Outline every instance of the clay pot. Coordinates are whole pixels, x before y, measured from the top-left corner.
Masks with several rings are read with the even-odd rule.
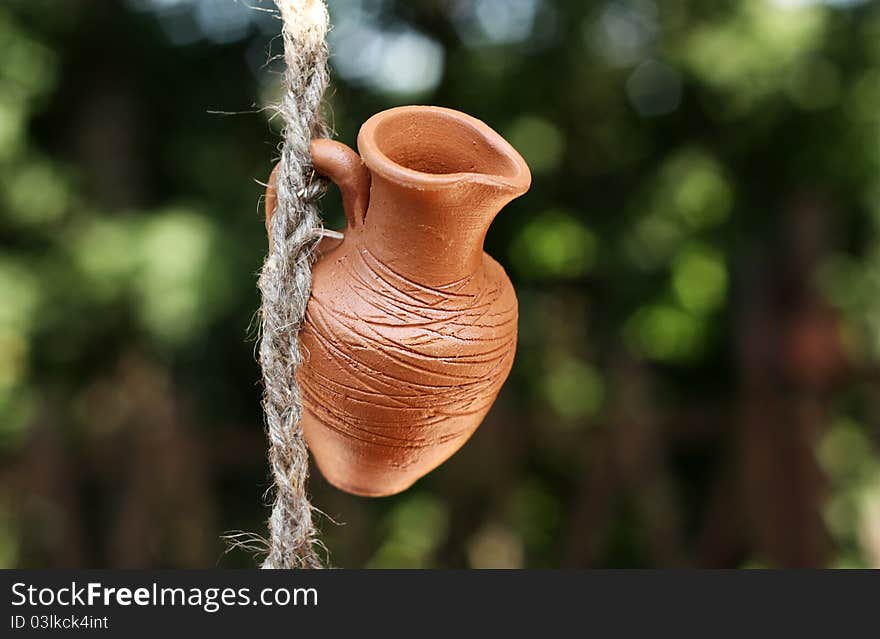
[[[362,126],[358,138],[359,156],[347,146],[327,139],[312,142],[314,168],[340,186],[348,224],[342,240],[325,240],[313,270],[313,288],[300,341],[307,358],[298,375],[305,405],[304,432],[319,469],[330,483],[345,491],[364,496],[384,496],[403,491],[455,453],[475,431],[490,408],[513,364],[517,332],[517,299],[503,267],[482,250],[489,224],[505,204],[527,191],[532,177],[524,160],[505,140],[481,121],[451,109],[423,106],[393,108],[373,116]],[[272,181],[267,194],[267,221],[275,208]]]

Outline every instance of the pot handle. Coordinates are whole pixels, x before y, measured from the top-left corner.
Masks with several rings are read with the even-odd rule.
[[[345,144],[329,139],[314,139],[309,146],[315,171],[326,177],[336,184],[342,195],[343,206],[349,229],[363,225],[369,200],[371,179],[369,171],[358,154]],[[270,231],[270,224],[277,202],[275,185],[277,177],[278,165],[272,171],[266,190],[265,205],[267,235]]]

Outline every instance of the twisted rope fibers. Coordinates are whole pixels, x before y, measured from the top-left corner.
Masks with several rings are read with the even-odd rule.
[[[326,34],[329,20],[324,0],[276,0],[283,22],[282,32],[286,70],[284,76],[285,92],[279,109],[285,123],[283,144],[276,182],[277,204],[271,221],[270,236],[271,250],[261,270],[258,286],[262,296],[259,359],[262,368],[264,388],[263,406],[269,443],[268,455],[274,486],[274,499],[269,521],[268,553],[262,568],[320,568],[322,564],[315,548],[321,546],[313,520],[313,509],[306,491],[309,458],[301,424],[303,408],[296,373],[302,362],[299,338],[311,290],[311,269],[322,226],[316,202],[325,187],[313,172],[309,149],[310,139],[330,136],[320,114],[321,101],[328,83]]]

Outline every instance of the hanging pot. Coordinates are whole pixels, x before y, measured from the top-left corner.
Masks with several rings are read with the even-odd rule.
[[[300,338],[306,361],[298,373],[304,404],[303,431],[320,471],[332,485],[357,495],[382,496],[401,492],[455,453],[477,429],[511,370],[517,337],[517,299],[503,267],[482,250],[487,229],[502,207],[528,190],[532,178],[524,160],[504,139],[484,123],[458,111],[425,105],[389,109],[368,119],[358,134],[359,155],[342,143],[316,139],[311,146],[314,168],[340,186],[347,219],[343,240],[324,240],[314,267],[312,292]],[[266,207],[267,225],[274,209],[274,182],[270,180]]]

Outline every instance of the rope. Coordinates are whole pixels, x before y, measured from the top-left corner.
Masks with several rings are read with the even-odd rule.
[[[313,509],[306,492],[309,459],[301,425],[302,405],[301,395],[295,375],[302,362],[298,337],[303,322],[311,288],[311,266],[321,227],[316,201],[324,189],[311,168],[309,145],[312,137],[330,137],[319,111],[328,80],[326,35],[329,18],[323,0],[276,0],[283,22],[282,31],[286,64],[285,91],[280,110],[285,123],[284,140],[277,176],[277,205],[271,221],[270,239],[271,249],[260,274],[259,286],[262,296],[259,358],[263,373],[264,391],[263,401],[269,444],[268,456],[274,483],[274,500],[269,521],[269,549],[262,568],[318,568],[322,565],[315,548],[320,545],[313,522]]]

